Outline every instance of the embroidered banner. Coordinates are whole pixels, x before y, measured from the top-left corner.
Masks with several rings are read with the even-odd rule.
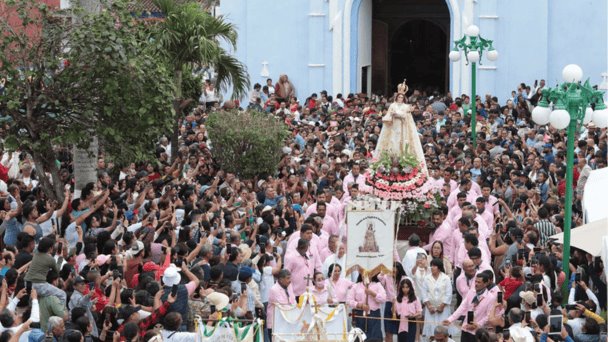
[[[346,273],[349,274],[354,271],[361,271],[357,268],[367,271],[369,278],[381,272],[386,273],[392,272],[393,264],[395,213],[393,210],[366,210],[362,211],[347,211],[347,224],[348,234],[346,257]]]

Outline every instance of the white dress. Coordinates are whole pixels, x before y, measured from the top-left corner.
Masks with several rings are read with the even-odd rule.
[[[414,155],[419,162],[425,162],[424,152],[422,146],[416,126],[411,113],[412,109],[411,105],[403,103],[393,102],[389,107],[387,114],[382,119],[383,125],[374,154],[376,157],[380,157],[381,153],[385,151],[393,155],[400,155],[407,150],[410,154]],[[423,172],[428,175],[428,171],[424,163]]]
[[[421,287],[421,298],[423,303],[430,302],[430,305],[436,308],[441,304],[446,304],[443,312],[431,314],[427,307],[424,308],[424,319],[423,336],[433,336],[435,327],[442,324],[440,323],[451,315],[451,308],[450,304],[452,299],[452,286],[450,278],[444,273],[441,273],[436,280],[429,272],[425,277]]]

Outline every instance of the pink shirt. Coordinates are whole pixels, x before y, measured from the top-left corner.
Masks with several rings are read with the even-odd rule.
[[[308,289],[310,293],[314,296],[316,304],[317,305],[324,305],[328,303],[329,293],[327,288],[325,287],[319,291],[315,286],[311,285]],[[331,299],[335,301],[335,297]]]
[[[430,234],[429,239],[429,244],[424,247],[430,254],[432,246],[435,241],[441,241],[443,244],[443,252],[448,258],[452,256],[454,252],[454,248],[452,238],[453,229],[448,219],[444,219],[442,223],[434,232]]]
[[[288,253],[285,257],[285,268],[291,272],[291,278],[294,296],[299,296],[305,292],[307,285],[306,277],[310,275],[311,281],[315,271],[316,270],[320,271],[321,269],[318,256],[307,252],[308,259],[301,255],[297,251],[293,253]]]
[[[475,275],[470,279],[468,281],[465,274],[463,270],[456,280],[456,288],[459,294],[464,298],[471,289],[474,288],[475,282]]]
[[[334,299],[335,302],[346,302],[348,293],[351,288],[353,284],[350,280],[340,277],[338,281],[334,282],[329,279],[326,280],[326,286]]]
[[[476,291],[473,289],[467,293],[461,304],[451,316],[447,320],[451,323],[461,316],[465,316],[465,321],[462,325],[466,324],[466,316],[468,311],[474,311],[474,321],[478,327],[484,327],[488,319],[490,311],[496,301],[496,293],[494,292],[485,290],[483,294],[478,297],[479,300],[477,304],[473,304],[473,300],[476,295]],[[473,334],[475,334],[476,330],[462,328],[463,331]]]
[[[380,283],[373,282],[369,284],[369,289],[376,293],[376,297],[367,296],[365,292],[366,286],[362,283],[358,283],[354,284],[348,294],[347,299],[347,303],[350,307],[354,309],[358,304],[368,304],[371,312],[377,310],[386,303],[386,292]]]
[[[267,312],[267,327],[271,330],[273,323],[273,318],[275,305],[279,304],[282,305],[296,304],[295,298],[291,284],[286,290],[277,282],[270,288],[269,292],[269,296]]]
[[[459,246],[454,263],[454,265],[460,268],[462,268],[462,267],[464,260],[468,259],[468,252],[465,247],[464,242]],[[482,256],[481,254],[482,263],[489,265],[490,265],[491,261],[491,256],[485,249],[480,246],[478,246],[481,251]]]
[[[392,276],[384,274],[380,274],[378,277],[380,281],[386,292],[386,300],[387,302],[391,302],[396,299],[396,295],[395,282]]]
[[[330,256],[334,254],[336,254],[329,249],[327,247],[322,250],[321,250],[320,254],[320,258],[321,260],[325,260]]]
[[[488,195],[487,201],[485,204],[485,210],[493,214],[494,215],[496,215],[500,213],[499,206],[498,204],[494,205],[498,201],[496,197],[492,195],[490,195],[489,197]]]
[[[288,241],[287,248],[287,253],[296,252],[297,245],[300,238],[300,231],[295,231],[297,232],[292,233]],[[319,255],[321,250],[320,245],[320,237],[313,233],[310,243],[309,251],[315,255]]]
[[[330,202],[326,203],[326,216],[330,216],[336,220],[339,218],[339,208]],[[306,218],[311,215],[317,213],[317,203],[312,203],[314,204],[310,205],[306,211],[305,216]]]
[[[408,332],[408,322],[409,324],[408,316],[414,316],[422,312],[422,307],[420,302],[417,298],[414,302],[407,302],[407,298],[403,297],[401,303],[396,302],[396,313],[400,315],[400,319],[399,328],[398,332]]]
[[[323,220],[323,224],[322,229],[329,234],[332,235],[340,236],[340,230],[338,225],[334,219],[330,216],[326,215]]]
[[[348,190],[348,185],[352,183],[354,183],[358,184],[358,188],[360,193],[365,193],[370,192],[370,187],[366,184],[365,177],[364,175],[360,174],[357,177],[355,181],[355,177],[351,174],[353,173],[351,172],[344,178],[343,183],[343,190],[345,194],[350,196],[350,194]]]
[[[449,182],[450,186],[450,193],[458,189],[458,184],[455,180],[451,179],[450,180]],[[445,183],[445,182],[444,178],[437,180],[436,183],[435,183],[438,188],[441,189]]]
[[[486,209],[484,209],[484,211],[480,214],[479,215],[484,221],[490,229],[494,226],[494,215]]]
[[[449,209],[451,209],[455,206],[457,206],[457,194],[461,192],[460,188],[455,189],[457,190],[452,191],[448,197],[447,201],[447,205]],[[479,198],[479,194],[473,190],[471,190],[467,192],[467,194],[466,201],[472,204],[474,204],[478,196]]]

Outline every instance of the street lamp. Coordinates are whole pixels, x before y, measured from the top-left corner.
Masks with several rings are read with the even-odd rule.
[[[472,84],[471,97],[473,101],[471,111],[471,123],[473,147],[476,148],[476,141],[477,140],[476,131],[476,63],[480,62],[482,56],[485,50],[488,51],[486,56],[488,60],[493,61],[498,60],[498,52],[492,47],[492,40],[487,40],[479,36],[479,28],[475,25],[470,25],[465,31],[465,35],[460,40],[456,40],[454,48],[449,54],[449,59],[453,62],[459,61],[461,57],[461,50],[464,51],[465,58],[468,66],[470,62],[472,66]]]
[[[600,128],[608,127],[608,110],[603,100],[603,92],[596,90],[590,85],[588,80],[582,85],[583,71],[578,65],[571,64],[564,67],[562,74],[564,83],[554,88],[543,88],[541,100],[532,112],[532,118],[535,123],[542,125],[549,123],[557,129],[567,129],[567,154],[566,187],[564,225],[563,251],[562,266],[567,279],[569,279],[570,241],[573,193],[572,185],[573,181],[573,165],[576,133],[581,126],[593,121],[596,126]],[[553,103],[553,110],[549,107]],[[567,280],[563,285],[567,287]]]

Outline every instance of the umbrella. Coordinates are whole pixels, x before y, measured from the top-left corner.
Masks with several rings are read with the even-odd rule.
[[[608,236],[608,218],[602,218],[604,219],[597,220],[575,228],[571,230],[571,246],[581,249],[595,256],[600,256],[602,248],[602,241],[604,236]],[[550,239],[556,239],[558,243],[563,243],[563,232],[550,237]]]

